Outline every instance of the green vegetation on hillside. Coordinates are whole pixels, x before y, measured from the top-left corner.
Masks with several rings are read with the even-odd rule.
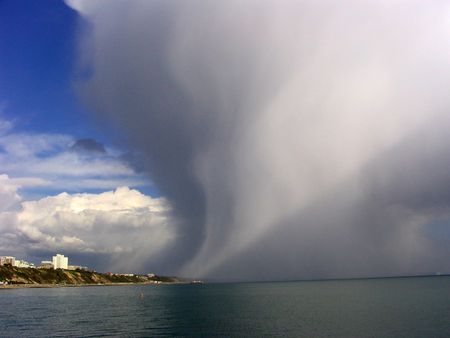
[[[115,274],[106,274],[82,270],[45,269],[27,268],[20,268],[9,265],[0,266],[0,282],[11,284],[42,284],[65,285],[77,285],[100,284],[129,283],[156,283],[160,282],[167,283],[175,283],[186,282],[188,281],[174,277],[157,276],[151,277],[143,275],[126,276]]]

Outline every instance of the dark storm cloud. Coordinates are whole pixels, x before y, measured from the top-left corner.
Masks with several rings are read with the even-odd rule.
[[[382,155],[369,162],[361,171],[297,213],[283,220],[283,229],[275,227],[256,245],[249,247],[235,255],[212,274],[221,279],[226,279],[228,275],[235,276],[245,279],[281,279],[345,277],[435,273],[450,270],[450,264],[447,258],[450,253],[448,242],[450,210],[450,143],[446,141],[449,126],[433,127],[428,125],[419,132],[414,133]],[[444,238],[439,240],[434,233],[436,223],[444,226]]]
[[[97,141],[93,139],[78,139],[80,140],[76,140],[74,144],[70,146],[70,150],[72,151],[84,153],[106,154],[106,151],[103,145]]]
[[[161,193],[171,202],[177,218],[177,236],[169,250],[149,258],[149,262],[173,271],[182,267],[183,274],[236,278],[260,279],[388,274],[421,272],[431,268],[446,268],[443,257],[446,251],[434,244],[427,233],[427,224],[449,218],[449,142],[444,135],[448,126],[450,64],[448,38],[448,6],[443,3],[413,3],[402,1],[369,2],[355,1],[249,1],[126,1],[69,1],[89,25],[81,45],[80,68],[91,70],[92,76],[80,85],[80,93],[94,112],[124,132],[129,146],[145,155],[144,164]]]

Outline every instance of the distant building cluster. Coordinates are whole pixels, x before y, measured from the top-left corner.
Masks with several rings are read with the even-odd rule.
[[[57,253],[52,258],[52,260],[43,260],[39,265],[35,266],[35,264],[27,262],[28,261],[17,259],[12,256],[0,256],[0,266],[9,265],[20,268],[54,269],[75,270],[83,270],[87,271],[96,272],[84,266],[73,265],[69,265],[69,258],[61,254]],[[138,275],[131,273],[116,273],[108,272],[105,274],[112,276],[134,277],[143,276],[147,278],[153,278],[157,276],[153,273],[149,273],[145,275]],[[162,283],[159,281],[150,281],[157,284]]]
[[[40,262],[42,263],[36,267],[42,269],[55,269],[76,270],[78,269],[83,270],[88,270],[88,268],[86,267],[75,265],[68,265],[69,258],[61,254],[57,254],[51,258],[53,260],[44,260]],[[0,266],[6,265],[10,265],[15,267],[24,268],[36,268],[35,264],[22,260],[16,258],[11,256],[0,256]]]
[[[2,266],[8,264],[12,266],[23,268],[33,268],[36,266],[33,264],[23,260],[17,259],[15,257],[9,256],[0,256],[0,266]]]

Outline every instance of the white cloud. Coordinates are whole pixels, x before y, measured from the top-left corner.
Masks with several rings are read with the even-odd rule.
[[[121,269],[134,269],[144,264],[148,258],[166,246],[174,236],[169,203],[164,198],[152,198],[128,187],[140,187],[149,185],[149,181],[142,175],[136,173],[126,161],[122,159],[120,151],[110,147],[106,152],[79,152],[70,148],[76,140],[70,135],[17,132],[12,122],[0,119],[0,233],[0,252],[33,260],[35,253],[61,252],[69,254],[104,255],[103,261],[111,259],[111,267]],[[74,193],[88,190],[110,190],[102,193]],[[63,192],[53,196],[48,196],[50,192]]]
[[[105,156],[95,157],[96,156],[89,157],[81,156],[75,153],[64,152],[44,159],[40,158],[29,159],[30,164],[33,164],[32,168],[22,168],[18,163],[14,163],[9,167],[11,170],[20,171],[25,174],[46,175],[54,175],[70,177],[81,177],[100,176],[104,177],[119,176],[132,176],[137,174],[126,164],[115,158]]]
[[[126,187],[121,187],[114,191],[110,191],[99,194],[72,194],[62,193],[58,195],[46,197],[35,201],[22,202],[22,209],[17,215],[17,228],[20,233],[32,242],[31,246],[35,249],[52,248],[56,250],[68,250],[80,252],[90,252],[113,253],[119,245],[125,251],[131,252],[143,246],[156,247],[161,248],[172,237],[170,225],[168,219],[170,210],[167,202],[162,198],[153,198],[145,195],[136,190],[132,190]]]
[[[13,156],[17,158],[20,158],[28,156],[35,156],[46,153],[61,151],[70,145],[74,140],[71,136],[58,134],[45,134],[23,133],[14,133],[12,129],[11,132],[0,137],[0,146],[4,149],[5,153]]]
[[[10,121],[0,119],[0,164],[1,172],[5,173],[14,178],[22,189],[39,186],[49,188],[53,191],[85,191],[91,189],[114,189],[120,186],[148,186],[149,182],[144,176],[135,172],[128,163],[121,159],[119,150],[108,148],[108,153],[82,153],[70,150],[70,146],[76,141],[71,135],[22,132],[16,132]]]
[[[111,267],[136,269],[154,254],[165,248],[174,237],[174,229],[170,206],[164,198],[153,198],[128,187],[122,187],[98,194],[90,194],[86,193],[74,194],[63,193],[31,201],[22,201],[17,191],[21,187],[6,175],[0,175],[0,229],[2,233],[0,248],[4,253],[18,253],[26,257],[28,252],[39,252],[58,251],[66,253],[104,254],[111,257]]]
[[[18,203],[21,199],[17,191],[19,187],[16,182],[12,181],[7,175],[1,173],[0,178],[0,212],[6,211],[14,205]]]
[[[15,249],[17,241],[17,235],[15,227],[16,223],[16,213],[15,211],[19,205],[21,198],[18,193],[19,185],[8,177],[8,175],[2,174],[0,177],[0,234],[1,232],[0,241],[0,248],[5,252],[15,252]]]

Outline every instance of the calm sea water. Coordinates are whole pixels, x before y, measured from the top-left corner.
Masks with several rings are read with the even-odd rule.
[[[450,277],[423,277],[414,278],[331,281],[181,285],[139,286],[111,286],[72,288],[0,290],[0,337],[91,337],[114,336],[139,337],[179,336],[200,337],[427,337],[450,337]]]

